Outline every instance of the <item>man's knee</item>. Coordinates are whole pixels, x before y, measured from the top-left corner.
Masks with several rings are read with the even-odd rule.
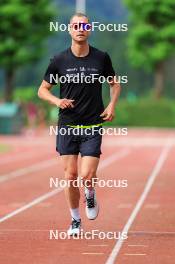
[[[95,178],[96,172],[96,170],[92,169],[88,169],[90,170],[82,171],[81,174],[81,178],[84,180],[91,180],[94,176]]]
[[[72,170],[68,169],[66,170],[65,171],[65,179],[71,181],[72,180],[76,180],[78,175],[77,171],[72,169],[70,169]]]

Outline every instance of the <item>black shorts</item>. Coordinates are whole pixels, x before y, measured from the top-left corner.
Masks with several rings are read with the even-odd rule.
[[[99,131],[102,126],[95,127],[86,129],[84,128],[78,128],[74,129],[69,127],[70,126],[63,125],[59,125],[58,130],[58,134],[56,138],[56,151],[61,155],[78,155],[80,152],[81,156],[91,156],[99,158],[102,153],[101,150],[102,136]]]

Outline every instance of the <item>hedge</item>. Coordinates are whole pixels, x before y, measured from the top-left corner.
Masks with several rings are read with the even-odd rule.
[[[163,98],[158,100],[149,99],[145,99],[141,98],[136,100],[132,102],[123,99],[119,101],[119,102],[116,108],[116,112],[115,119],[111,122],[106,123],[107,126],[130,126],[153,127],[175,127],[175,101],[170,99]]]

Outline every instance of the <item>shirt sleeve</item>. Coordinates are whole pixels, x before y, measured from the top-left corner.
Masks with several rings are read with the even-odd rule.
[[[110,57],[108,54],[109,53],[105,53],[104,65],[104,69],[103,74],[105,78],[110,77],[108,76],[113,76],[111,77],[115,76],[115,71],[114,71]]]
[[[56,66],[55,58],[52,58],[50,61],[50,63],[44,75],[44,80],[53,85],[54,85],[58,84],[59,78],[58,70]]]

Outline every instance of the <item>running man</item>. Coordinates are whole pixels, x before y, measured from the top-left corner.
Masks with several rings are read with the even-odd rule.
[[[78,154],[81,153],[81,159],[80,176],[84,181],[89,183],[85,185],[86,213],[88,219],[93,220],[97,217],[99,210],[99,205],[97,201],[95,190],[91,180],[96,177],[96,173],[101,153],[102,134],[98,132],[101,127],[103,122],[113,120],[115,113],[115,106],[120,93],[120,87],[115,78],[115,73],[109,55],[89,45],[88,40],[90,33],[91,26],[88,18],[85,14],[77,13],[70,18],[70,28],[69,32],[72,39],[71,47],[55,56],[51,61],[47,69],[40,87],[39,86],[38,95],[41,99],[45,100],[59,108],[59,121],[58,123],[59,131],[63,128],[68,132],[68,129],[75,128],[88,128],[88,133],[75,134],[75,133],[58,133],[56,143],[56,150],[59,152],[64,168],[65,179],[72,183],[65,190],[66,197],[69,205],[72,222],[68,231],[69,235],[79,234],[81,231],[81,219],[79,211],[79,207],[80,193],[79,188],[72,182],[78,178]],[[97,79],[90,79],[89,76],[103,76],[106,78],[111,76],[109,83],[111,99],[105,110],[102,99],[102,83]],[[53,95],[50,91],[53,86],[57,84],[57,77],[60,81],[60,98]],[[87,77],[86,79],[80,78],[75,80],[75,76]],[[65,82],[65,77],[69,78]]]

